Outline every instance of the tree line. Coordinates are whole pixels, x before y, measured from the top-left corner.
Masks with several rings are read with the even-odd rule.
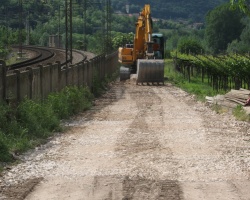
[[[242,0],[237,3],[233,1],[235,9],[228,3],[220,5],[208,12],[205,18],[205,22],[200,26],[195,28],[192,21],[184,20],[175,20],[171,19],[167,20],[160,16],[160,20],[154,22],[154,32],[162,32],[166,39],[166,54],[169,55],[171,51],[178,50],[185,53],[191,52],[198,53],[210,53],[214,54],[236,52],[240,53],[249,52],[250,40],[249,35],[250,27],[249,19],[238,8]],[[64,42],[65,38],[65,11],[61,0],[54,0],[49,3],[45,4],[41,2],[37,4],[36,0],[30,1],[24,1],[23,10],[23,22],[21,28],[18,12],[18,7],[17,0],[10,0],[3,3],[0,7],[0,11],[5,14],[0,16],[0,57],[8,56],[8,50],[11,45],[19,43],[20,35],[23,43],[25,43],[27,38],[27,34],[29,34],[29,44],[36,45],[47,46],[49,35],[61,34]],[[75,0],[73,6],[73,48],[78,49],[82,49],[84,39],[87,38],[88,45],[88,50],[98,54],[103,51],[105,28],[104,17],[105,19],[104,5],[92,4],[88,4],[86,11],[86,22],[84,19],[84,13],[83,0]],[[130,16],[127,14],[115,14],[116,6],[120,5],[121,1],[112,0],[112,6],[112,49],[115,50],[120,46],[133,42],[133,36],[137,16]],[[150,6],[155,9],[162,5],[166,5],[156,1]],[[144,1],[134,1],[134,5],[141,5]],[[119,3],[115,6],[115,2]]]
[[[192,0],[187,1],[179,0],[170,0],[166,1],[158,0],[129,0],[125,1],[121,0],[113,0],[114,9],[119,10],[125,13],[126,11],[125,5],[128,4],[130,9],[130,13],[138,13],[144,5],[145,4],[150,4],[152,8],[152,12],[154,13],[154,17],[158,18],[167,19],[175,19],[179,18],[190,19],[194,21],[202,22],[204,21],[204,17],[208,11],[220,4],[223,3],[227,2],[227,0],[206,0],[208,1]]]

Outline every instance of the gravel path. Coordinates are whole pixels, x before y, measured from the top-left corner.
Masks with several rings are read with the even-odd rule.
[[[81,114],[65,124],[69,127],[67,133],[59,134],[46,144],[22,156],[22,162],[16,166],[12,167],[5,171],[0,179],[2,194],[1,199],[52,200],[105,200],[155,200],[216,200],[250,200],[250,132],[248,123],[235,121],[229,114],[218,115],[202,103],[194,101],[192,97],[183,91],[169,84],[162,86],[136,86],[132,79],[124,83],[117,82],[113,84],[108,92],[95,102],[95,106],[90,110]]]

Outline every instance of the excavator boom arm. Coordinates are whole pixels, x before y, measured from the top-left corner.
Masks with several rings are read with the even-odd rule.
[[[138,20],[136,23],[136,27],[134,43],[133,56],[133,61],[135,61],[138,59],[144,58],[148,48],[147,43],[152,41],[152,23],[151,14],[150,5],[146,4],[143,9],[138,18]]]

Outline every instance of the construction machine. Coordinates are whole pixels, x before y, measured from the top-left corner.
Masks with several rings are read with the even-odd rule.
[[[150,5],[146,4],[143,9],[139,14],[138,19],[135,25],[136,27],[133,44],[128,44],[124,47],[119,47],[119,62],[122,64],[120,68],[120,80],[126,80],[130,78],[130,75],[136,73],[137,77],[136,84],[145,82],[148,83],[158,83],[158,85],[161,81],[164,85],[164,39],[162,34],[158,33],[152,33],[153,25],[151,16]]]

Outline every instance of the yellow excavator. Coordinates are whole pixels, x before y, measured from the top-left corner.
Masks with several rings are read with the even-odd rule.
[[[119,62],[122,64],[120,68],[120,79],[121,81],[129,79],[131,74],[136,73],[137,77],[136,84],[141,83],[164,83],[164,39],[162,34],[158,33],[152,33],[153,26],[152,22],[150,6],[149,4],[146,4],[143,9],[140,13],[138,17],[136,24],[136,29],[133,44],[128,44],[124,47],[119,47]]]

